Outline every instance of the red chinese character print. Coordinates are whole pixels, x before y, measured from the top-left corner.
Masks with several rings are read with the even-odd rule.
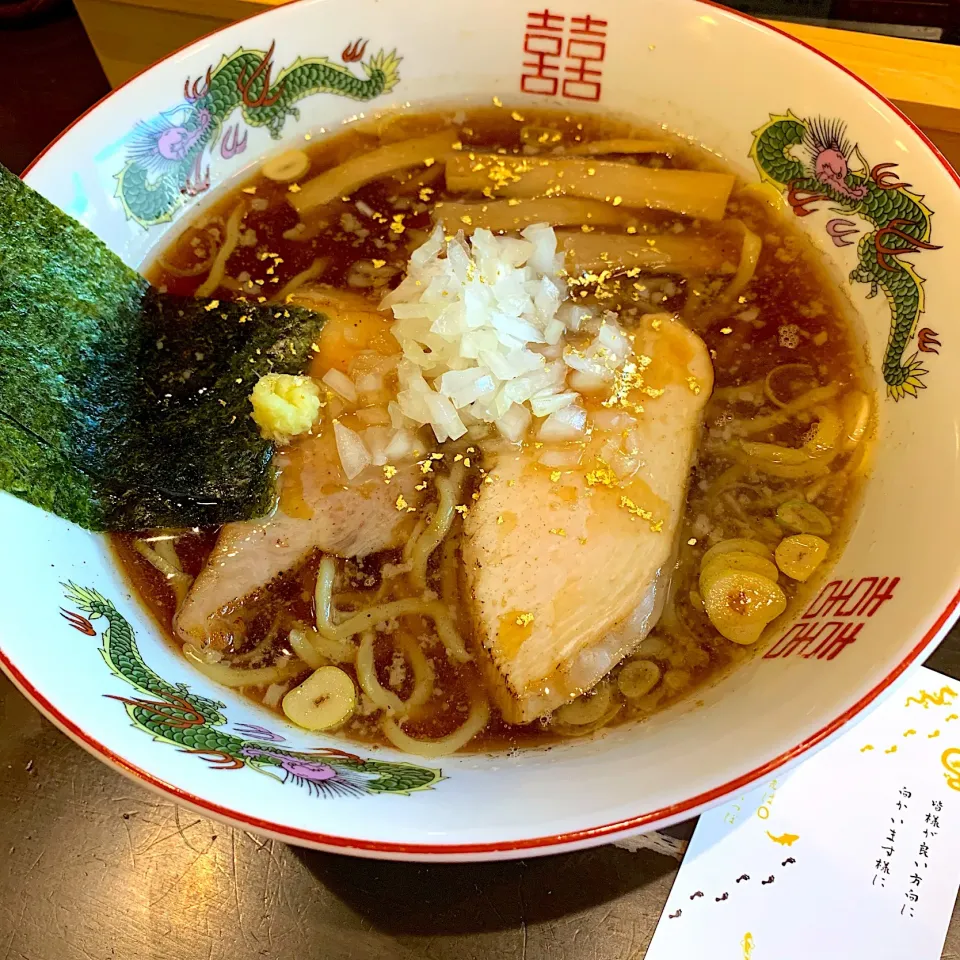
[[[599,101],[601,93],[601,79],[602,73],[598,66],[605,60],[606,44],[602,38],[606,37],[607,21],[596,19],[588,14],[584,16],[571,18],[571,28],[566,50],[567,60],[564,70],[565,75],[562,90],[564,96],[573,99],[595,102]]]
[[[885,603],[892,599],[901,578],[869,576],[844,581],[834,580],[825,585],[800,618],[763,656],[768,659],[788,657],[795,654],[807,659],[832,660],[857,639],[867,619],[872,618]]]
[[[602,73],[600,67],[605,58],[608,21],[599,19],[589,14],[569,17],[569,31],[565,15],[545,9],[527,12],[523,49],[525,56],[520,86],[524,93],[551,96],[559,94],[570,99],[595,102],[600,101]]]
[[[521,77],[521,89],[524,93],[551,96],[556,95],[558,89],[560,61],[563,50],[563,34],[565,19],[563,15],[552,12],[545,8],[541,11],[528,11],[523,50],[527,57],[523,62],[524,70]]]

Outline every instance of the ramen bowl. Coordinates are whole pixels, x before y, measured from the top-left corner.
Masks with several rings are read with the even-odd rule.
[[[27,182],[97,234],[132,267],[142,267],[209,195],[287,145],[396,108],[499,103],[518,109],[530,104],[624,116],[683,135],[714,152],[747,181],[770,184],[811,239],[853,312],[879,398],[871,475],[851,534],[829,572],[752,661],[641,724],[623,725],[589,740],[499,754],[467,753],[432,761],[307,733],[196,672],[165,640],[116,567],[103,539],[6,495],[0,501],[6,546],[0,558],[1,664],[24,694],[61,729],[108,764],[201,813],[296,844],[371,857],[434,860],[495,859],[550,853],[612,841],[682,820],[801,759],[861,716],[935,645],[954,618],[960,568],[960,384],[951,370],[960,279],[948,266],[960,242],[960,192],[956,175],[922,134],[888,102],[833,62],[769,26],[698,0],[599,0],[589,8],[564,0],[538,11],[496,0],[482,8],[433,0],[384,5],[372,0],[304,0],[221,30],[177,52],[114,91],[56,140],[26,172]],[[222,101],[203,98],[219,74],[237,77]],[[851,188],[851,171],[869,186]]]

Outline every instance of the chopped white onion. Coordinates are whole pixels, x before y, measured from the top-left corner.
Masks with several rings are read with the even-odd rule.
[[[530,402],[531,408],[534,415],[540,417],[545,417],[571,404],[580,397],[576,392],[569,391],[559,394],[553,394],[547,393],[534,395]]]
[[[545,442],[556,442],[579,439],[583,435],[586,425],[586,411],[577,404],[571,404],[551,414],[541,424],[538,434],[538,439]]]
[[[335,420],[333,425],[336,444],[344,473],[348,480],[352,480],[364,470],[371,462],[371,457],[359,435]]]
[[[603,461],[608,464],[620,481],[624,481],[633,475],[639,467],[639,459],[636,455],[631,456],[622,452],[616,440],[610,439],[601,447],[600,456]]]
[[[560,338],[563,334],[565,330],[564,324],[559,319],[552,319],[545,324],[544,335],[547,344],[554,345],[559,343]]]
[[[384,379],[382,375],[370,372],[357,377],[355,384],[355,389],[357,393],[367,393],[378,392],[384,388]]]
[[[609,391],[609,381],[603,376],[599,376],[595,374],[583,372],[576,370],[568,376],[568,382],[569,386],[582,394],[605,392]]]
[[[616,377],[617,363],[611,363],[612,355],[598,348],[595,342],[583,352],[569,347],[563,351],[563,362],[572,370],[576,370],[608,383]]]
[[[613,433],[631,429],[636,425],[636,420],[629,414],[619,410],[609,409],[602,409],[593,413],[593,423],[597,429]]]
[[[382,466],[388,462],[388,447],[395,433],[389,427],[381,426],[371,426],[359,435],[370,456],[371,463],[376,466]]]
[[[392,424],[391,416],[383,407],[367,407],[357,411],[357,417],[364,423],[370,425],[385,425]]]
[[[345,374],[331,367],[321,379],[332,390],[351,403],[356,403],[357,397],[357,390],[355,385]]]
[[[532,419],[529,409],[520,404],[514,403],[508,409],[496,422],[496,426],[503,437],[508,440],[515,443],[520,442],[526,434]]]
[[[428,416],[424,422],[429,422],[433,428],[438,441],[442,442],[447,439],[458,439],[466,432],[466,428],[451,401],[446,397],[438,394],[428,387],[423,394],[422,399],[428,412]]]
[[[542,224],[524,229],[522,238],[494,236],[489,230],[477,230],[469,240],[460,235],[447,242],[440,226],[411,257],[407,277],[380,304],[394,312],[393,334],[400,344],[404,359],[397,368],[399,383],[397,410],[390,409],[393,425],[401,426],[398,414],[418,424],[430,424],[439,440],[460,437],[473,422],[498,424],[514,405],[526,404],[537,396],[543,416],[571,402],[572,396],[549,404],[549,397],[565,394],[566,367],[560,359],[561,341],[567,325],[556,316],[566,294],[562,274],[563,263],[552,228]],[[504,427],[511,435],[520,429],[518,413],[505,420]]]
[[[541,453],[538,459],[541,464],[551,468],[572,469],[579,465],[583,455],[581,445],[565,447],[546,447]]]
[[[391,425],[396,429],[401,429],[410,421],[404,414],[399,404],[395,401],[389,401],[387,409]]]
[[[386,448],[386,456],[390,462],[401,460],[414,454],[416,450],[417,443],[416,438],[411,431],[405,429],[401,429],[394,432],[393,436]]]
[[[557,319],[561,321],[570,332],[578,332],[582,322],[586,319],[594,317],[594,311],[589,308],[568,302],[561,305],[557,313]]]

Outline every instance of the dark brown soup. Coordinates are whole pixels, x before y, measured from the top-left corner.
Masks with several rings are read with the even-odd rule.
[[[292,567],[273,561],[214,599],[196,596],[230,578],[226,559],[248,548],[236,530],[215,531],[153,531],[112,537],[118,561],[165,632],[205,673],[310,727],[425,753],[534,745],[649,716],[764,647],[765,627],[813,586],[841,547],[866,466],[873,404],[845,312],[813,249],[780,212],[776,195],[733,179],[706,153],[612,119],[497,107],[392,117],[301,142],[195,215],[149,268],[152,282],[177,294],[313,305],[330,316],[309,372],[322,407],[311,427],[281,447],[279,510],[285,538],[299,521],[325,531],[292,550]],[[537,635],[545,665],[532,652],[539,571],[531,573],[530,604],[499,612],[501,630],[487,643],[478,560],[466,571],[464,527],[480,542],[483,505],[498,483],[503,458],[527,458],[519,483],[555,484],[564,509],[585,496],[609,504],[638,558],[657,555],[657,624],[621,641],[602,674],[577,685],[570,652]],[[405,278],[412,253],[429,241],[438,219],[448,239],[488,227],[513,236],[533,222],[555,226],[564,271],[551,275],[567,301],[542,308],[563,321],[523,349],[558,380],[496,421],[481,408],[494,389],[459,407],[464,434],[442,440],[452,407],[423,406],[410,358],[429,371],[439,348],[379,301]],[[689,386],[670,394],[693,426],[691,454],[674,484],[679,510],[651,490],[659,456],[636,439],[669,384]],[[561,577],[587,564],[588,539],[558,525],[539,541]],[[689,375],[694,334],[703,340],[713,368],[713,389],[704,411],[688,409],[708,381]],[[393,512],[390,532],[352,529],[385,495]],[[327,671],[310,704],[297,706],[287,695],[317,670]],[[465,320],[447,373],[472,369]],[[503,536],[530,520],[530,507],[495,514]],[[607,590],[596,590],[596,610],[569,614],[577,623],[603,622]],[[600,643],[582,625],[567,646]],[[464,284],[483,266],[476,242]],[[367,492],[353,505],[339,501],[361,482]],[[357,174],[361,156],[375,158],[374,176]],[[421,297],[413,280],[396,313]],[[338,551],[328,544],[338,536],[354,545]],[[706,176],[672,178],[671,171],[699,171]],[[505,553],[502,577],[515,578]],[[369,613],[367,627],[345,627]],[[346,695],[343,717],[329,718]]]

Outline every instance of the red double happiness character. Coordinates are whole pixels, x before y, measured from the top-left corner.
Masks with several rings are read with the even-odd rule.
[[[552,96],[556,95],[558,89],[560,64],[563,48],[563,34],[565,18],[562,14],[554,13],[545,8],[541,11],[528,11],[523,50],[528,58],[523,61],[524,72],[521,77],[521,89],[524,93]]]
[[[587,14],[581,17],[572,17],[570,31],[566,49],[567,62],[564,68],[564,77],[562,87],[562,94],[568,98],[594,102],[599,101],[602,89],[601,83],[602,75],[599,65],[604,61],[606,45],[605,40],[608,22]]]

